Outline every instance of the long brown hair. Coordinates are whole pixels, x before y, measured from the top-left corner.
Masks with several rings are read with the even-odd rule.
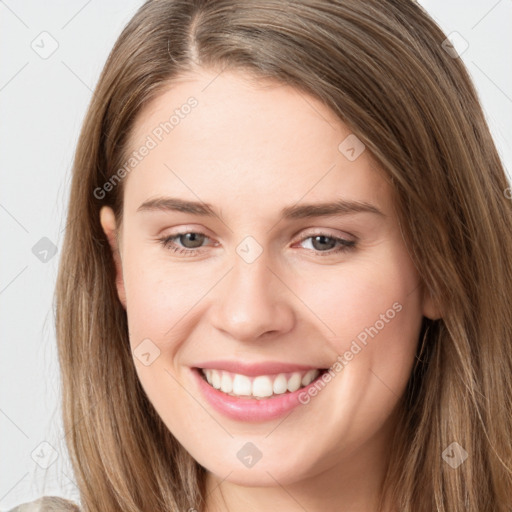
[[[417,3],[405,0],[247,0],[161,0],[145,2],[116,41],[94,92],[76,150],[66,230],[56,290],[56,323],[63,392],[63,414],[66,440],[78,484],[84,512],[182,511],[204,507],[205,471],[174,438],[156,412],[138,381],[129,345],[126,313],[116,294],[114,265],[110,247],[98,221],[101,206],[110,205],[120,223],[123,203],[123,181],[105,191],[105,187],[124,164],[130,151],[127,142],[136,118],[146,104],[183,75],[199,67],[218,70],[231,69],[292,86],[323,101],[365,143],[394,188],[397,213],[405,241],[425,287],[438,305],[442,319],[424,319],[418,343],[417,363],[402,401],[400,421],[383,490],[401,512],[503,512],[512,509],[512,267],[512,202],[506,197],[507,179],[468,73],[460,59],[441,46],[446,36]],[[456,469],[444,461],[443,454],[455,441],[469,454]]]

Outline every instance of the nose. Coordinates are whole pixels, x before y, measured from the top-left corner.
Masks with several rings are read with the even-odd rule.
[[[212,322],[217,329],[239,341],[253,341],[273,334],[272,338],[284,334],[292,329],[295,321],[295,316],[290,300],[292,294],[281,278],[268,267],[268,262],[264,251],[262,255],[250,264],[235,254],[233,267],[222,282],[216,295]]]

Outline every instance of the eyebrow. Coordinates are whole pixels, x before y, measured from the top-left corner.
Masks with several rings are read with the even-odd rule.
[[[387,216],[374,205],[363,201],[341,200],[330,202],[294,205],[283,208],[280,213],[281,218],[289,220],[360,213],[370,213],[385,217]],[[218,217],[211,205],[203,202],[189,201],[171,197],[158,197],[147,200],[138,207],[137,212],[146,211],[176,211],[200,216],[213,217]]]

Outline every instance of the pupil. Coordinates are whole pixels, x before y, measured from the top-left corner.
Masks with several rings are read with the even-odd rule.
[[[201,246],[204,236],[197,233],[187,233],[179,237],[181,238],[180,242],[184,242],[184,238],[186,243],[182,244],[187,248],[196,248]],[[192,245],[190,246],[187,245],[188,242],[192,242]]]
[[[325,240],[331,240],[331,244],[327,243],[332,247],[327,247],[329,249],[334,247],[335,243],[335,242],[331,237],[327,237],[322,235],[318,235],[318,236],[313,237],[313,246],[317,249],[325,249],[326,247],[325,245],[320,245],[319,247],[315,247],[315,243],[317,240],[321,240],[321,243],[325,243]]]

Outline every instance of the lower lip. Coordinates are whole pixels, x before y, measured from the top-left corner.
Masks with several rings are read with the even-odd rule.
[[[257,399],[234,397],[212,387],[203,377],[202,371],[193,367],[192,372],[197,380],[200,389],[206,399],[214,409],[227,416],[238,421],[255,422],[262,422],[278,418],[288,413],[298,406],[303,404],[299,401],[299,395],[308,392],[308,388],[312,387],[316,384],[317,380],[321,378],[321,374],[312,382],[307,386],[301,388],[294,392],[284,394],[262,399]]]

